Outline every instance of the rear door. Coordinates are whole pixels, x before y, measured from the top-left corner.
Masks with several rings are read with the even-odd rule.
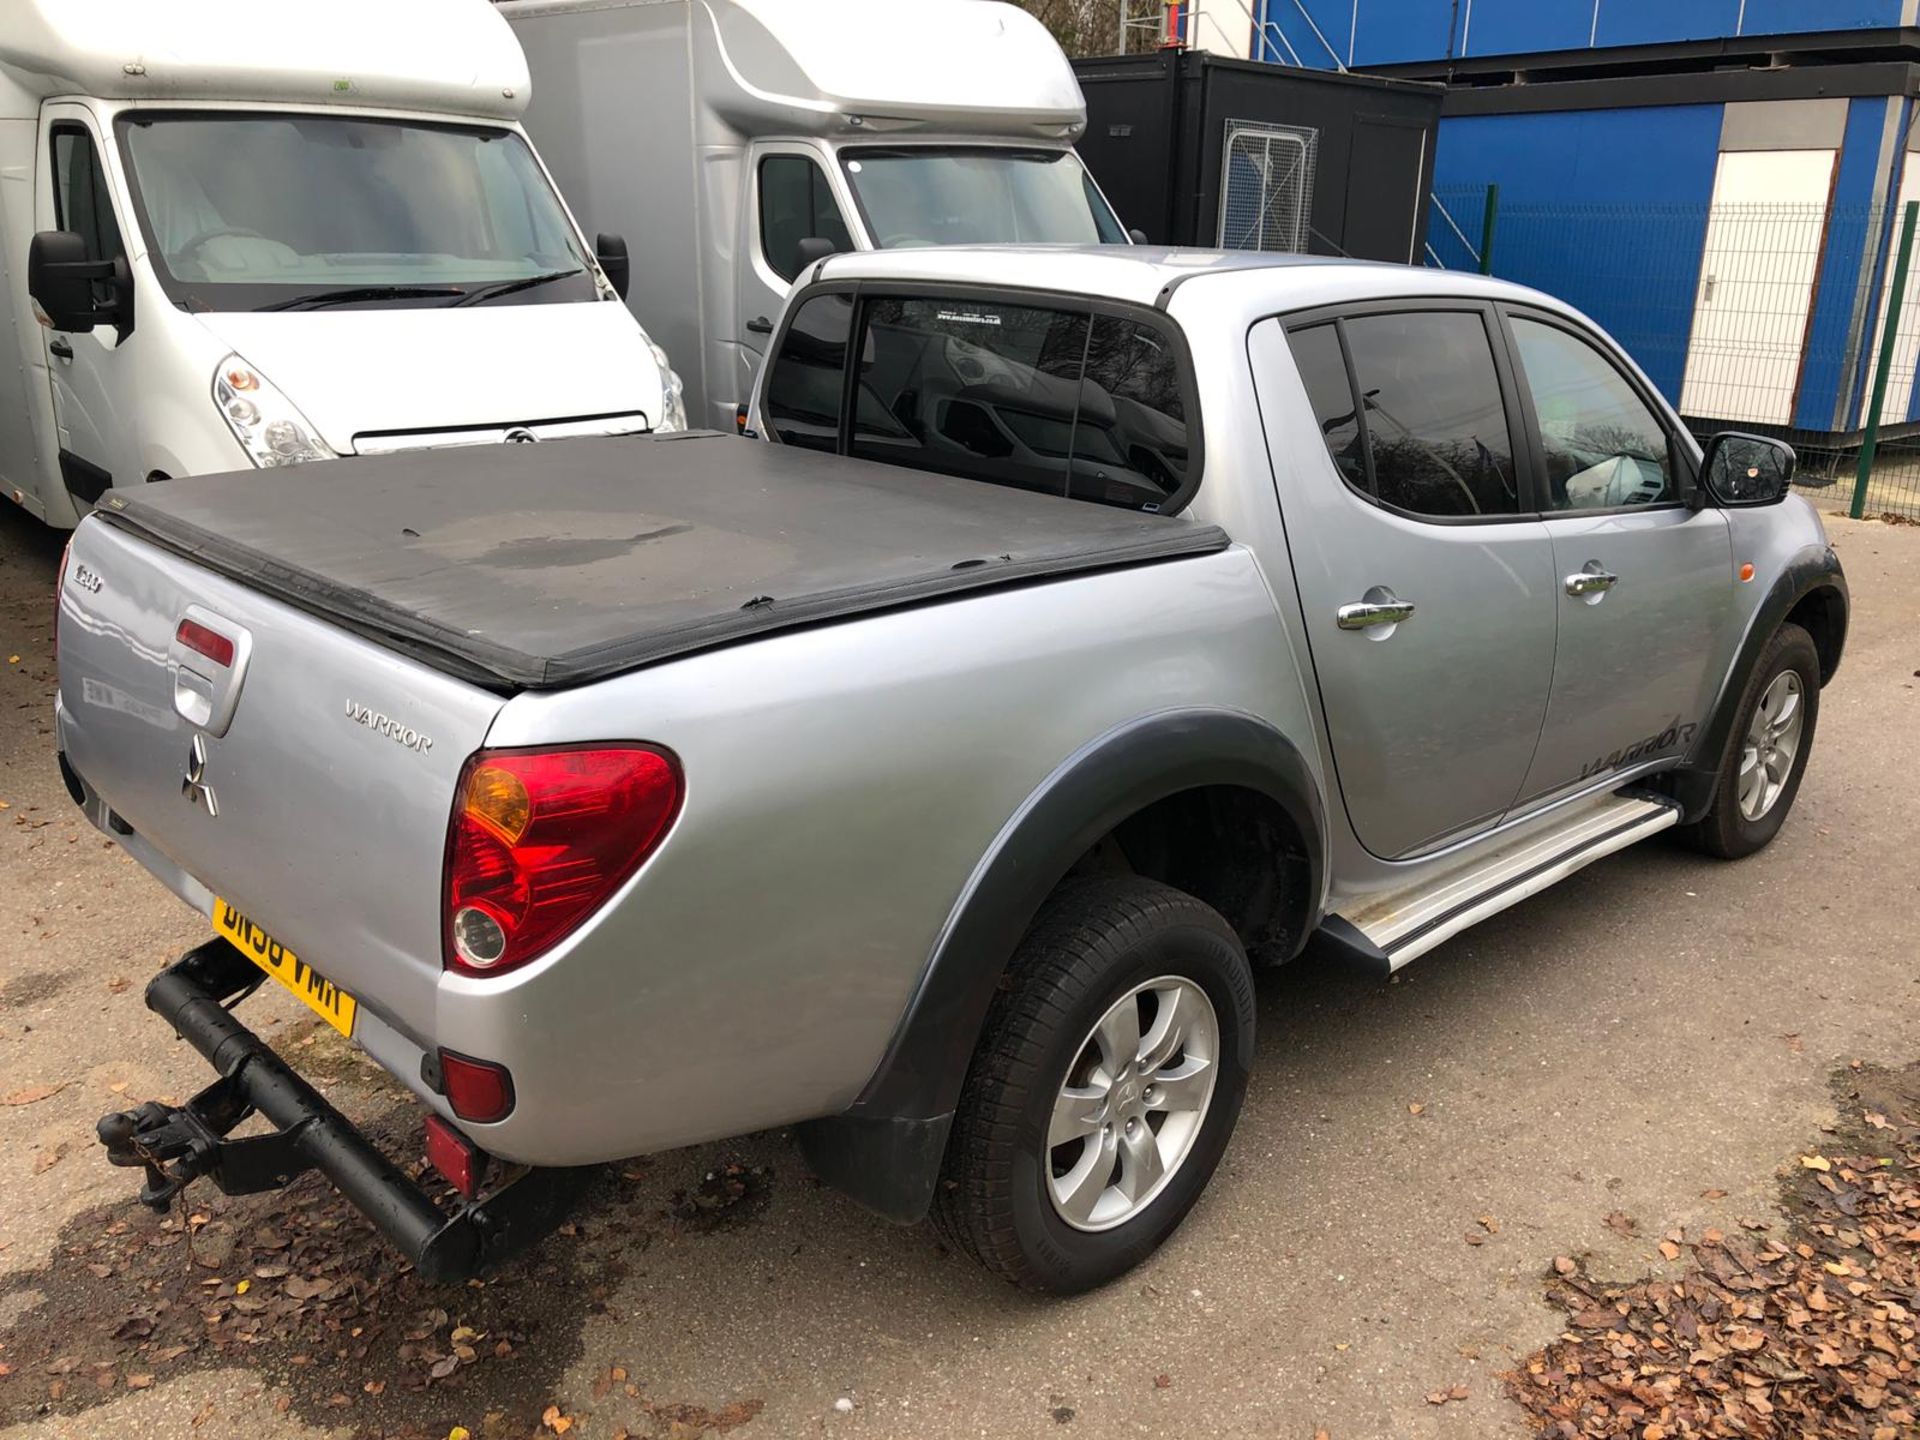
[[[1498,824],[1516,796],[1539,737],[1553,668],[1555,615],[1552,543],[1530,504],[1516,457],[1515,394],[1490,307],[1436,301],[1371,307],[1264,322],[1250,336],[1251,359],[1341,792],[1356,833],[1367,849],[1386,858],[1411,854]]]
[[[1552,693],[1541,741],[1521,798],[1539,801],[1643,761],[1682,752],[1695,733],[1722,672],[1735,582],[1728,529],[1722,511],[1687,504],[1693,481],[1688,449],[1666,412],[1600,335],[1565,317],[1508,306],[1503,313],[1512,340],[1523,415],[1538,466],[1534,486],[1553,547],[1559,621]]]

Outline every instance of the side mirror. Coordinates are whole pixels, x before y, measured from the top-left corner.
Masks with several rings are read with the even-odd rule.
[[[595,254],[598,264],[620,298],[624,301],[628,294],[630,283],[630,262],[627,244],[621,235],[602,232],[596,236]]]
[[[1131,243],[1135,245],[1146,245],[1150,243],[1145,231],[1137,227],[1130,227],[1126,232]]]
[[[1756,507],[1780,502],[1789,492],[1797,460],[1794,448],[1779,440],[1738,432],[1721,432],[1707,442],[1701,472],[1705,486],[1719,504],[1728,507]]]
[[[804,270],[819,261],[838,253],[838,248],[831,240],[817,236],[807,236],[799,241],[797,247],[797,255],[801,269]]]
[[[44,231],[33,236],[29,246],[27,274],[28,292],[53,329],[72,332],[89,331],[102,322],[130,328],[128,279],[118,261],[88,259],[84,237],[72,231]],[[112,292],[105,304],[98,302],[96,285],[103,283]]]

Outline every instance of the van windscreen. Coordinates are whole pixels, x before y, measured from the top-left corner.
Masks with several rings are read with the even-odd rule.
[[[555,195],[522,137],[511,131],[318,114],[139,112],[122,118],[117,127],[142,227],[161,283],[175,303],[202,310],[289,309],[381,304],[530,303],[594,299],[599,287]]]
[[[841,162],[875,245],[884,249],[937,245],[1007,243],[1074,244],[1125,244],[1127,235],[1073,151],[985,146],[858,147],[841,150]]]

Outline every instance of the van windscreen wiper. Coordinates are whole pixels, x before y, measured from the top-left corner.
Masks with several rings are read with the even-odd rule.
[[[317,309],[338,305],[377,300],[446,297],[459,297],[472,293],[456,286],[369,285],[342,289],[313,292],[255,308],[260,311],[273,311]]]
[[[551,282],[569,278],[583,273],[581,266],[569,270],[557,271],[493,283],[466,291],[461,299],[453,303],[457,306],[468,305],[529,289]]]

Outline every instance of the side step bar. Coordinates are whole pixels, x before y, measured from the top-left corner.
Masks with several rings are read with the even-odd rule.
[[[1675,801],[1641,791],[1609,794],[1576,809],[1566,820],[1545,833],[1535,832],[1428,877],[1414,887],[1367,898],[1341,914],[1329,916],[1318,931],[1322,943],[1369,971],[1385,976],[1475,924],[1547,888],[1589,864],[1679,823],[1682,811]]]
[[[141,1202],[162,1212],[189,1182],[204,1175],[229,1194],[246,1194],[284,1187],[311,1168],[321,1171],[430,1281],[462,1281],[536,1242],[561,1221],[592,1170],[528,1169],[491,1193],[449,1214],[370,1143],[355,1126],[233,1015],[226,1002],[245,998],[260,983],[261,973],[223,938],[195,948],[149,982],[145,1002],[212,1065],[220,1077],[183,1107],[154,1102],[100,1119],[97,1132],[114,1165],[145,1168]],[[229,1139],[229,1132],[256,1110],[276,1128],[268,1134]]]

